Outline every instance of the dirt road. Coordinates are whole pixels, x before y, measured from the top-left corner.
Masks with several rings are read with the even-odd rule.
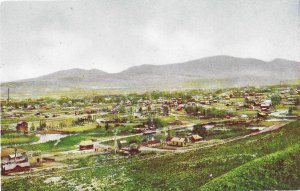
[[[195,148],[191,148],[176,150],[169,150],[154,148],[149,148],[144,150],[151,151],[165,151],[163,152],[169,151],[171,151],[166,154],[153,156],[154,157],[144,158],[138,161],[149,160],[156,158],[159,158],[164,156],[173,155],[177,153],[181,153],[196,150],[212,147],[219,145],[222,145],[231,142],[247,138],[248,137],[253,136],[264,133],[273,131],[279,129],[284,126],[288,124],[289,123],[282,123],[280,124],[279,124],[268,127],[261,131],[252,133],[244,136],[240,136],[232,138],[224,139],[222,143],[217,143],[203,146]],[[47,169],[44,170],[35,172],[35,174],[30,173],[24,174],[19,174],[8,176],[2,177],[2,179],[18,178],[31,177],[35,177],[39,176],[46,177],[51,176],[51,174],[46,172]],[[54,172],[51,172],[55,174],[56,174],[60,172],[65,172],[76,171],[86,169],[94,168],[98,168],[106,166],[111,166],[115,164],[110,164],[112,165],[102,165],[90,166],[78,168],[72,168],[71,166],[66,168],[65,166],[60,168],[55,168],[58,170]],[[117,164],[120,164],[133,163],[130,161],[125,161],[123,162]],[[110,139],[106,139],[105,141],[109,140],[113,140],[111,137]],[[124,136],[119,136],[119,138],[123,137],[124,139]],[[52,168],[48,170],[52,170]],[[133,136],[135,135],[130,135]]]

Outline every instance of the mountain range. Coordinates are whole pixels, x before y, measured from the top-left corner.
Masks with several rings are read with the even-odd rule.
[[[162,65],[146,65],[134,66],[118,73],[109,73],[96,69],[86,70],[77,68],[68,70],[63,70],[53,73],[35,78],[3,83],[1,85],[2,92],[9,88],[14,92],[31,93],[31,94],[52,92],[55,91],[70,91],[76,89],[82,89],[86,90],[93,89],[133,89],[131,90],[159,89],[209,88],[236,87],[250,85],[269,85],[279,83],[282,81],[295,80],[300,79],[300,66],[299,62],[282,59],[275,59],[268,62],[252,58],[240,58],[228,56],[213,56],[181,63]]]

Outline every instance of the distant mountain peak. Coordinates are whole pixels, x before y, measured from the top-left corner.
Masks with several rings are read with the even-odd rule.
[[[233,87],[249,85],[263,85],[279,83],[284,80],[295,80],[299,79],[299,62],[291,61],[283,59],[276,59],[268,62],[252,58],[241,58],[224,55],[209,57],[191,61],[164,65],[146,65],[134,66],[118,73],[107,73],[97,69],[85,69],[75,68],[56,72],[36,78],[4,83],[1,84],[1,89],[9,87],[15,92],[38,92],[66,90],[73,90],[74,88],[89,89],[125,88],[142,89],[152,88],[153,89],[171,89],[200,88]]]
[[[296,62],[298,61],[293,61],[288,59],[278,58],[276,58],[270,61],[271,62]],[[299,63],[300,62],[298,62],[298,63]]]

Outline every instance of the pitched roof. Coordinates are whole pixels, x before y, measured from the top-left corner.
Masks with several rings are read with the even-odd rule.
[[[17,123],[17,124],[28,123],[26,121],[22,120]]]
[[[191,138],[196,139],[201,139],[202,137],[196,134],[191,136],[193,137]]]
[[[173,137],[171,140],[171,142],[185,142],[185,138]]]
[[[10,154],[9,157],[11,158],[20,157],[24,156],[20,153],[16,153],[16,155],[14,154]]]
[[[80,146],[84,146],[93,145],[93,142],[90,140],[86,140],[88,141],[82,141],[80,142]]]
[[[16,168],[17,166],[24,167],[30,167],[30,163],[28,162],[25,162],[21,163],[15,163],[7,164],[3,165],[4,170],[10,170]]]

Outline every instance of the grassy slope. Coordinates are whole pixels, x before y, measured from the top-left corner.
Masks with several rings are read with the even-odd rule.
[[[277,131],[251,137],[246,139],[217,146],[184,153],[180,153],[153,159],[138,161],[134,158],[130,159],[128,164],[120,164],[114,162],[109,166],[100,167],[65,173],[54,174],[53,176],[62,176],[67,182],[71,182],[76,185],[90,186],[93,179],[94,187],[110,190],[196,190],[200,189],[205,190],[246,190],[253,189],[257,190],[266,189],[300,189],[299,160],[299,139],[300,133],[299,120]],[[15,190],[25,190],[26,187],[32,190],[74,190],[74,185],[69,185],[65,182],[61,182],[54,184],[47,184],[42,181],[46,178],[40,177],[27,179],[6,181],[3,185],[3,190],[8,190],[11,188],[18,188]],[[96,160],[97,156],[85,158],[86,162],[81,164],[91,166],[102,164],[101,161]]]
[[[252,161],[245,164],[209,182],[199,189],[208,191],[213,190],[270,190],[277,189],[281,190],[286,189],[292,189],[299,188],[300,184],[299,182],[300,170],[300,144],[296,144],[286,149],[273,153]]]
[[[129,187],[132,188],[138,188],[138,186],[146,188],[154,188],[166,190],[168,189],[173,190],[179,189],[182,190],[193,190],[198,189],[206,183],[211,181],[214,177],[218,177],[229,172],[234,169],[251,161],[266,156],[265,160],[270,159],[267,156],[277,152],[282,152],[292,165],[295,165],[296,161],[294,158],[289,156],[290,153],[283,151],[291,147],[296,148],[299,146],[299,134],[300,136],[299,122],[290,125],[288,129],[282,129],[279,131],[261,135],[244,140],[230,143],[214,148],[209,148],[185,154],[178,154],[174,156],[163,157],[159,160],[154,160],[148,163],[144,162],[131,167],[128,173],[135,183]],[[279,177],[275,177],[271,180],[263,176],[256,176],[252,173],[250,178],[262,181],[278,181],[274,188],[282,183],[281,189],[292,189],[300,188],[300,185],[290,184],[285,184]],[[241,185],[246,182],[241,182],[242,178],[237,176],[234,183],[244,189],[241,190],[250,189],[265,189],[271,184],[265,184],[268,186],[263,188],[259,181],[253,182],[251,187],[247,187],[250,185]],[[267,175],[271,174],[277,163],[272,163],[271,161],[270,165],[263,168],[265,170],[260,173]],[[300,172],[290,171],[292,177],[300,183]],[[299,149],[296,149],[293,154],[299,156]],[[281,169],[285,171],[292,167],[286,166],[288,167]],[[225,190],[221,188],[216,190]],[[211,184],[215,186],[213,182]]]

